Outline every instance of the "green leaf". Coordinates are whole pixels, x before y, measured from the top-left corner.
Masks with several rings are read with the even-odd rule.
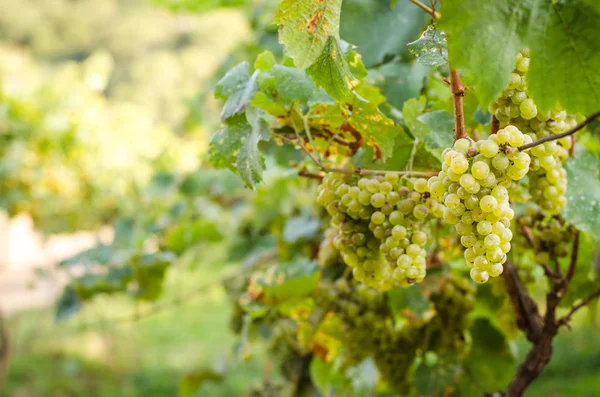
[[[574,1],[563,2],[538,0],[533,15],[527,45],[531,48],[532,55],[529,72],[527,77],[530,95],[542,109],[551,109],[558,101],[566,109],[573,113],[578,112],[586,114],[596,112],[600,103],[600,74],[596,72],[600,69],[600,43],[597,26],[600,15],[580,2]]]
[[[290,299],[304,297],[311,293],[317,285],[320,278],[319,268],[316,262],[303,258],[296,261],[283,263],[269,269],[264,276],[257,279],[256,283],[264,288],[266,296],[270,300],[282,301]]]
[[[181,254],[194,245],[203,242],[213,242],[220,241],[223,237],[215,222],[205,219],[200,219],[196,220],[190,220],[180,221],[171,228],[166,231],[165,238],[165,248],[177,254]]]
[[[317,85],[324,88],[327,93],[339,101],[344,101],[352,96],[352,92],[359,82],[351,73],[349,64],[337,38],[330,36],[321,54],[307,71]]]
[[[321,223],[318,218],[310,215],[305,215],[294,217],[287,219],[283,230],[283,240],[288,243],[295,243],[301,240],[307,241],[316,237],[319,233]]]
[[[285,46],[290,57],[294,59],[295,65],[302,70],[307,68],[319,58],[330,36],[339,39],[339,23],[342,0],[283,0],[279,6],[275,15],[274,22],[279,25],[279,41]]]
[[[516,363],[507,340],[503,334],[499,331],[486,319],[476,319],[471,329],[472,341],[471,353],[464,363],[464,366],[470,371],[472,376],[463,376],[461,380],[461,389],[464,392],[458,395],[476,396],[481,394],[481,390],[473,383],[472,379],[477,379],[480,384],[485,385],[486,390],[492,392],[504,390],[513,377],[516,367]]]
[[[412,98],[405,102],[402,109],[403,120],[411,133],[418,139],[423,140],[428,131],[427,125],[417,119],[425,112],[426,106],[426,98],[422,96],[419,98]]]
[[[463,72],[465,82],[475,88],[482,108],[487,108],[507,85],[509,76],[514,65],[517,52],[523,48],[529,48],[531,52],[531,63],[527,80],[531,96],[542,109],[547,109],[559,102],[570,112],[593,113],[600,100],[600,74],[593,72],[600,69],[600,41],[593,39],[597,34],[595,27],[598,15],[593,9],[578,1],[518,0],[499,1],[453,0],[444,3],[441,19],[437,25],[451,36],[449,43],[450,64]]]
[[[309,371],[311,380],[316,387],[323,396],[334,395],[335,391],[345,384],[346,380],[339,368],[337,367],[335,362],[326,362],[316,355],[314,355],[310,363]]]
[[[415,41],[407,44],[408,48],[411,53],[416,56],[418,62],[428,66],[445,66],[448,62],[447,37],[443,31],[436,29],[434,25],[429,25],[420,37]]]
[[[328,103],[333,104],[333,102],[324,90],[318,88],[313,81],[305,72],[292,67],[288,67],[280,65],[275,65],[272,69],[267,72],[261,74],[258,79],[259,89],[263,92],[279,103],[289,108],[294,103],[298,103],[302,105],[309,105],[315,103]]]
[[[464,72],[463,79],[466,83],[474,86],[483,108],[487,108],[507,85],[510,74],[514,66],[516,53],[525,47],[522,38],[529,13],[530,1],[513,0],[503,1],[451,0],[443,3],[442,16],[438,23],[438,27],[445,31],[451,38],[449,42],[450,62],[453,68],[458,68]],[[469,18],[464,17],[469,14]]]
[[[581,231],[593,233],[597,236],[600,236],[600,156],[584,151],[580,150],[573,157],[569,158],[565,165],[568,183],[566,192],[567,204],[562,213],[566,220],[573,224]]]
[[[417,118],[417,120],[427,126],[428,130],[424,138],[424,143],[427,148],[439,158],[441,158],[441,154],[444,149],[452,146],[454,139],[453,133],[454,121],[453,115],[444,110],[439,110],[432,112],[423,114]]]
[[[582,2],[589,6],[591,8],[597,13],[600,14],[600,2],[599,2],[596,0],[582,0]]]
[[[342,49],[346,54],[347,60],[351,69],[352,74],[359,79],[363,79],[367,76],[368,72],[362,60],[362,56],[357,52],[355,48],[346,42],[342,41],[341,44]]]
[[[228,119],[243,112],[250,101],[254,96],[257,90],[257,83],[258,71],[249,77],[248,67],[248,62],[244,62],[231,69],[217,84],[215,90],[215,96],[218,98],[227,99],[222,111],[221,118],[223,121]]]
[[[274,55],[271,51],[265,51],[258,55],[255,61],[254,68],[263,72],[270,70],[277,63],[276,59]]]
[[[207,381],[220,383],[224,381],[224,376],[221,374],[209,369],[198,371],[186,375],[182,378],[179,384],[178,391],[178,397],[193,397],[202,385]]]
[[[227,121],[224,128],[214,135],[209,146],[209,161],[217,168],[229,168],[237,172],[246,186],[253,188],[261,179],[262,172],[264,168],[264,161],[258,149],[258,145],[260,141],[268,140],[270,132],[267,123],[262,119],[260,111],[255,108],[249,108],[246,114],[237,115]]]
[[[364,102],[356,98],[353,103],[353,107],[348,121],[352,127],[359,131],[371,146],[375,143],[381,151],[382,157],[384,159],[391,157],[393,153],[396,135],[403,133],[403,129],[392,120],[380,112],[376,104],[369,102]],[[360,95],[365,94],[365,91],[360,91]],[[367,98],[368,98],[375,93],[371,93]]]
[[[248,110],[247,115],[251,127],[250,134],[244,140],[240,151],[236,160],[237,171],[241,178],[247,186],[252,187],[262,180],[261,176],[264,169],[264,160],[258,149],[258,145],[260,141],[268,141],[270,136],[270,132],[268,124],[262,117],[259,111],[252,108],[253,111]]]
[[[430,303],[425,296],[423,287],[420,285],[416,285],[410,288],[401,288],[390,290],[388,293],[388,302],[391,310],[395,313],[401,314],[406,312],[407,310],[419,318],[423,318],[426,312],[430,310],[432,307]]]
[[[70,285],[67,285],[63,290],[61,295],[58,300],[56,307],[56,312],[55,317],[56,321],[60,321],[68,318],[75,314],[79,311],[81,307],[81,303],[74,288]]]
[[[412,4],[407,0],[400,0],[392,9],[390,0],[345,0],[342,5],[341,36],[344,40],[357,46],[365,64],[368,67],[381,63],[387,55],[400,55],[407,52],[406,43],[416,38],[421,31],[424,22],[427,18],[426,14]]]
[[[400,109],[407,100],[419,96],[423,88],[425,76],[427,75],[429,68],[421,64],[415,63],[396,62],[386,64],[378,68],[370,70],[366,81],[380,88],[383,94],[391,105]]]
[[[423,360],[416,369],[414,377],[414,384],[421,397],[433,397],[444,396],[446,388],[455,384],[462,372],[461,365],[457,362],[457,358],[454,354],[448,353],[437,356],[434,363],[428,363],[427,360]]]

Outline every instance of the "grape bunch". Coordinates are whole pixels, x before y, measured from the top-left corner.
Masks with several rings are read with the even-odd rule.
[[[475,296],[476,290],[472,284],[464,278],[450,277],[450,278],[442,280],[440,288],[432,293],[430,299],[434,307],[437,314],[428,324],[430,339],[427,346],[428,350],[437,351],[452,351],[460,355],[468,352],[470,346],[467,331],[471,325],[468,314],[475,306]]]
[[[569,223],[559,215],[546,215],[541,211],[534,207],[528,207],[526,214],[522,219],[524,226],[528,227],[531,231],[533,239],[533,248],[536,255],[536,261],[539,263],[547,263],[552,259],[556,259],[566,257],[569,252],[569,247],[573,234],[573,230]]]
[[[317,294],[317,305],[327,311],[332,312],[340,319],[344,327],[343,338],[344,354],[347,360],[346,364],[355,364],[368,357],[372,357],[384,382],[395,392],[401,395],[407,395],[411,386],[410,372],[415,359],[428,351],[435,352],[453,351],[463,355],[469,352],[469,314],[475,303],[475,288],[466,280],[453,277],[442,277],[430,295],[436,313],[431,318],[405,322],[400,326],[391,310],[384,292],[340,278],[334,282],[322,281]]]
[[[317,305],[326,310],[334,313],[342,322],[344,328],[343,337],[345,365],[354,365],[359,363],[367,357],[372,357],[384,382],[397,393],[404,395],[408,393],[411,386],[409,373],[424,338],[420,328],[407,326],[397,327],[387,301],[385,293],[360,283],[356,284],[344,279],[339,279],[334,282],[322,282],[319,289]]]
[[[515,126],[508,126],[485,140],[481,140],[475,143],[465,138],[457,140],[452,148],[445,149],[442,155],[443,162],[441,171],[438,176],[429,180],[433,196],[441,198],[445,205],[444,220],[453,225],[460,236],[461,244],[465,247],[464,256],[469,267],[471,278],[478,283],[485,283],[490,277],[497,277],[502,273],[506,255],[511,248],[512,232],[510,228],[510,221],[515,215],[510,206],[508,189],[514,181],[520,180],[527,174],[531,161],[529,155],[514,148],[531,141],[531,138],[523,134]]]
[[[504,125],[510,124],[515,126],[534,141],[552,134],[562,133],[574,127],[577,123],[576,117],[559,108],[552,109],[546,113],[539,110],[532,99],[528,96],[526,77],[530,63],[529,50],[526,49],[517,54],[516,66],[510,77],[508,86],[497,101],[489,107],[490,112]],[[565,191],[567,183],[566,172],[562,165],[567,159],[573,143],[571,137],[565,137],[555,141],[549,141],[528,150],[532,157],[529,178],[529,191],[535,203],[547,212],[555,214],[566,205]]]
[[[324,207],[331,216],[331,224],[338,232],[333,241],[334,247],[339,250],[344,262],[353,269],[353,278],[369,286],[384,290],[400,286],[407,286],[424,279],[426,272],[426,252],[425,247],[429,239],[430,225],[429,220],[434,217],[441,218],[445,207],[432,197],[427,179],[402,179],[395,173],[362,177],[354,174],[328,173],[319,188],[317,202]]]

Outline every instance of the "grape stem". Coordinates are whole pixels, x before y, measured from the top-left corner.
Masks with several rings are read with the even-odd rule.
[[[463,103],[463,98],[465,94],[465,90],[460,79],[460,75],[458,69],[450,69],[450,84],[452,93],[454,113],[454,135],[455,141],[462,138],[466,138],[467,136],[465,125],[465,121]]]
[[[389,174],[393,175],[406,176],[412,175],[413,176],[421,176],[425,177],[434,176],[439,173],[435,171],[401,171],[379,170],[358,168],[354,169],[334,168],[325,166],[321,166],[321,170],[325,172],[334,172],[347,174],[370,175],[385,175]]]
[[[565,132],[558,134],[553,134],[545,137],[533,142],[518,147],[518,150],[523,151],[534,147],[542,144],[549,141],[557,140],[570,135],[574,134],[585,127],[588,124],[594,120],[600,117],[600,111],[590,116],[585,120],[579,124],[575,127]]]
[[[497,133],[500,128],[500,124],[499,120],[494,116],[496,115],[492,115],[490,131],[490,135],[495,134]]]
[[[439,19],[441,17],[440,13],[439,13],[432,8],[424,4],[418,0],[410,0],[412,3],[424,11],[431,16],[433,20]]]

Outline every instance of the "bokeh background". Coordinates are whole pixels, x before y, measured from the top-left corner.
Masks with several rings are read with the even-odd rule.
[[[209,171],[205,161],[209,138],[218,126],[220,105],[212,93],[215,82],[231,66],[244,59],[251,60],[264,47],[279,53],[274,26],[269,25],[276,1],[258,1],[244,7],[218,7],[225,2],[197,0],[183,12],[168,1],[130,0],[0,0],[0,206],[5,209],[0,216],[0,297],[2,344],[0,351],[0,397],[126,396],[174,396],[185,393],[186,382],[199,378],[206,380],[195,396],[238,396],[260,380],[266,368],[259,352],[240,354],[239,338],[229,331],[230,303],[221,282],[241,264],[230,255],[231,240],[202,241],[179,257],[167,272],[159,300],[151,303],[140,302],[124,294],[100,295],[89,301],[73,317],[66,306],[63,321],[57,321],[56,303],[67,280],[95,265],[90,259],[73,256],[82,251],[99,255],[109,246],[111,258],[130,255],[127,247],[151,244],[139,225],[160,224],[160,215],[181,199],[172,187],[180,175],[202,175],[212,198],[252,199],[253,193],[244,190],[230,172]],[[572,329],[557,339],[554,360],[527,396],[600,396],[600,341],[592,324],[597,322],[598,307],[579,314]],[[227,228],[229,216],[203,201],[203,212],[218,227]],[[513,349],[523,356],[525,341],[516,343]]]

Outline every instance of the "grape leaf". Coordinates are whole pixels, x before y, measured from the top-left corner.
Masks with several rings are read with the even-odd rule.
[[[425,314],[432,309],[432,305],[427,299],[424,294],[424,288],[420,285],[415,285],[414,288],[403,288],[393,289],[388,292],[388,304],[393,313],[400,314],[410,312],[409,316],[415,316],[418,318],[423,318]]]
[[[310,215],[303,215],[287,219],[283,231],[283,238],[286,243],[295,243],[301,240],[310,240],[318,235],[320,227],[320,220]]]
[[[203,369],[205,370],[196,371],[185,375],[181,380],[178,387],[178,396],[183,397],[194,397],[199,390],[202,385],[206,382],[214,382],[221,383],[225,379],[223,375],[210,369]]]
[[[600,156],[581,150],[569,159],[565,165],[568,183],[566,192],[567,204],[562,213],[565,219],[582,231],[594,233],[596,236],[600,236]]]
[[[456,355],[450,353],[446,353],[437,357],[436,362],[430,365],[425,361],[422,361],[416,369],[414,377],[414,384],[421,397],[432,397],[443,396],[446,389],[456,383],[462,371],[460,364],[458,364]]]
[[[309,371],[311,380],[316,387],[323,396],[332,395],[337,390],[341,388],[345,383],[347,381],[340,369],[335,362],[329,362],[323,361],[319,356],[314,355],[310,363]]]
[[[582,2],[586,4],[593,9],[596,13],[600,14],[600,2],[599,2],[596,0],[582,0]]]
[[[341,37],[345,40],[357,46],[366,66],[369,67],[382,62],[387,55],[400,55],[407,52],[406,43],[418,36],[427,17],[422,11],[406,0],[399,0],[392,9],[390,0],[344,0],[342,7],[342,16],[340,29]]]
[[[224,128],[215,134],[211,140],[209,147],[209,161],[217,168],[229,168],[237,172],[246,186],[253,188],[261,179],[262,172],[264,168],[264,161],[258,149],[258,143],[269,138],[270,132],[268,125],[262,118],[259,110],[255,108],[249,108],[246,114],[237,115],[228,120]]]
[[[416,56],[418,62],[428,66],[445,66],[448,62],[447,37],[444,31],[436,29],[434,25],[429,25],[420,37],[415,41],[407,44],[408,48],[411,53]]]
[[[460,388],[463,392],[458,395],[481,395],[481,390],[473,383],[472,379],[477,379],[479,383],[485,385],[486,389],[492,392],[504,389],[513,377],[516,365],[515,360],[505,336],[499,331],[486,319],[477,318],[471,329],[472,341],[471,353],[464,363],[465,367],[471,372],[471,376],[462,376]]]
[[[423,140],[428,131],[427,126],[422,122],[418,120],[418,117],[422,115],[425,111],[426,105],[426,100],[424,96],[419,98],[412,98],[405,102],[402,109],[403,120],[411,133],[417,138]]]
[[[454,139],[453,133],[454,121],[453,115],[444,110],[440,110],[432,112],[425,113],[418,117],[417,120],[427,126],[428,130],[424,138],[424,142],[428,150],[429,150],[439,158],[441,158],[441,154],[444,149],[452,146]]]
[[[371,102],[365,102],[357,98],[355,98],[350,116],[348,121],[351,126],[362,134],[372,147],[374,141],[380,149],[382,154],[383,159],[391,157],[393,153],[395,138],[398,134],[402,133],[403,129],[392,120],[379,111],[377,104],[380,101],[376,98],[379,94],[378,90],[371,90],[375,87],[363,87],[359,94],[367,98]],[[364,89],[371,88],[368,92]]]
[[[264,289],[267,299],[271,301],[275,300],[279,302],[285,300],[303,297],[311,293],[317,285],[320,278],[319,268],[316,262],[303,258],[296,261],[283,263],[273,267],[269,268],[263,276],[256,279],[255,282]]]
[[[272,69],[267,72],[261,73],[258,79],[259,89],[269,96],[285,106],[289,107],[296,102],[302,105],[309,105],[315,103],[326,103],[333,104],[333,101],[324,90],[318,88],[310,77],[304,72],[292,67],[288,67],[280,65],[275,65]]]
[[[339,25],[342,0],[284,0],[279,6],[275,15],[274,22],[279,25],[279,39],[298,68],[304,70],[314,63],[320,56],[330,36],[339,39]]]
[[[55,317],[56,321],[60,321],[68,318],[75,314],[79,311],[81,307],[81,303],[74,288],[70,285],[67,285],[63,290],[61,295],[58,300],[56,306],[56,312]]]
[[[217,84],[215,88],[215,95],[217,98],[226,99],[226,101],[222,111],[221,118],[223,121],[243,112],[248,103],[255,95],[257,88],[256,80],[259,72],[255,72],[252,76],[249,76],[249,66],[247,62],[243,62],[228,71],[222,79]]]
[[[342,50],[346,53],[347,60],[351,69],[352,74],[359,79],[363,79],[367,76],[368,72],[363,62],[362,57],[356,50],[353,46],[343,41],[342,40],[341,45]]]
[[[531,48],[532,54],[528,79],[530,95],[542,109],[549,109],[558,102],[571,112],[580,112],[586,114],[598,111],[600,104],[600,74],[596,72],[600,69],[600,40],[598,40],[597,22],[600,16],[587,6],[576,1],[564,2],[538,1],[532,19],[527,45]]]
[[[487,108],[507,85],[510,73],[514,66],[516,53],[525,46],[522,39],[529,12],[530,1],[511,0],[505,1],[451,0],[443,3],[442,16],[438,23],[438,27],[447,32],[450,38],[448,45],[450,62],[453,68],[458,68],[464,72],[463,79],[468,85],[473,85],[481,102],[482,107]]]
[[[330,36],[322,52],[315,62],[307,71],[317,85],[324,88],[332,97],[340,101],[344,101],[352,95],[352,92],[359,82],[351,73],[349,64],[337,38]]]
[[[389,103],[396,108],[401,108],[404,102],[419,95],[424,85],[424,79],[428,72],[429,68],[423,65],[417,63],[411,64],[403,62],[395,62],[386,64],[378,68],[370,70],[366,81],[380,88],[382,92],[387,98]]]
[[[528,83],[531,96],[542,109],[547,109],[559,102],[570,112],[593,113],[600,102],[600,75],[594,71],[600,69],[600,41],[596,40],[595,25],[599,15],[591,8],[578,1],[562,2],[552,2],[545,0],[487,2],[476,0],[455,0],[445,2],[438,26],[450,35],[449,48],[450,64],[464,72],[464,82],[474,86],[482,108],[487,108],[506,86],[518,51],[526,47],[531,49],[531,64],[528,76]]]
[[[265,51],[260,54],[257,57],[254,64],[255,69],[264,72],[269,70],[277,64],[276,59],[274,55],[271,51]]]

